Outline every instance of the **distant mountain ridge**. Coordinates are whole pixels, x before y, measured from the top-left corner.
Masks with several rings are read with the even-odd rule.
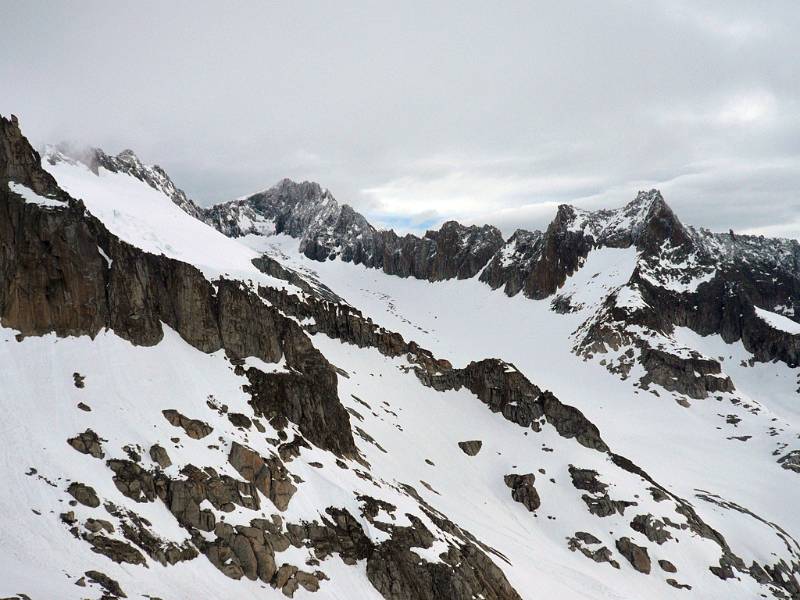
[[[165,193],[181,209],[230,237],[283,233],[299,240],[299,252],[316,261],[336,259],[382,270],[387,274],[435,281],[476,277],[494,289],[502,287],[509,297],[521,293],[536,300],[552,296],[581,264],[592,249],[635,247],[644,256],[639,274],[657,286],[685,290],[693,282],[699,285],[701,278],[738,269],[779,274],[785,289],[757,293],[759,305],[792,318],[800,313],[800,307],[791,299],[800,289],[797,274],[800,270],[800,245],[797,241],[736,234],[717,234],[683,225],[658,190],[640,191],[634,200],[619,209],[589,211],[564,204],[559,206],[552,222],[544,232],[519,229],[506,240],[495,226],[465,226],[453,220],[420,236],[377,229],[349,205],[339,203],[329,190],[314,182],[295,182],[286,178],[264,191],[203,209],[178,188],[161,167],[144,165],[130,149],[111,157],[99,149],[76,151],[64,145],[46,148],[43,158],[51,164],[61,160],[80,160],[96,173],[99,166],[113,172],[124,172]]]
[[[702,334],[719,333],[729,343],[739,340],[761,360],[780,360],[792,367],[800,363],[800,339],[758,317],[757,310],[766,310],[800,323],[800,244],[796,241],[733,234],[717,234],[682,224],[658,190],[642,191],[622,208],[591,211],[561,204],[546,231],[518,230],[506,240],[494,226],[465,226],[451,220],[421,236],[377,229],[349,205],[339,204],[330,191],[314,182],[297,183],[286,178],[265,191],[203,209],[189,199],[159,166],[146,166],[129,149],[112,158],[100,150],[66,157],[86,163],[95,173],[99,166],[115,172],[124,172],[165,193],[180,208],[231,238],[285,234],[299,240],[299,252],[314,261],[339,260],[381,270],[386,274],[432,281],[474,278],[512,297],[520,293],[536,301],[552,297],[554,311],[573,311],[571,295],[560,290],[568,279],[582,267],[590,253],[601,248],[636,248],[638,265],[624,289],[611,296],[577,335],[575,352],[587,356],[613,353],[621,344],[638,348],[635,354],[606,359],[606,368],[625,377],[637,360],[645,366],[644,386],[652,381],[693,397],[702,398],[731,386],[718,376],[722,369],[716,360],[682,355],[672,338],[674,327],[687,326]],[[65,155],[51,152],[44,155],[47,161],[63,160]],[[266,255],[259,268],[268,268]]]

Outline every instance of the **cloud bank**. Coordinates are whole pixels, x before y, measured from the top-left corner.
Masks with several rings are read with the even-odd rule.
[[[545,226],[560,202],[593,208],[621,206],[640,190],[658,186],[684,222],[711,228],[800,237],[800,14],[795,1],[751,2],[630,1],[537,3],[411,2],[394,5],[366,2],[304,4],[172,2],[141,1],[119,5],[32,0],[2,6],[10,26],[0,40],[0,112],[18,114],[27,133],[38,144],[68,139],[116,152],[131,146],[147,162],[159,163],[196,200],[206,205],[263,189],[283,177],[316,180],[375,221],[404,230],[429,228],[447,219],[495,223],[505,231]]]

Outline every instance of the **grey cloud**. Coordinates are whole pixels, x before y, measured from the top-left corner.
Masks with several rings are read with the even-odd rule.
[[[317,180],[377,221],[415,228],[448,218],[494,221],[505,230],[546,225],[557,203],[568,202],[589,207],[622,205],[640,189],[659,186],[684,221],[716,229],[750,230],[799,236],[800,84],[800,13],[795,2],[561,2],[557,3],[411,2],[393,5],[367,2],[303,4],[179,2],[81,2],[35,1],[1,4],[9,24],[0,40],[0,113],[17,112],[27,133],[39,144],[66,138],[116,151],[132,146],[144,160],[161,164],[198,202],[213,203],[263,188],[283,177]]]

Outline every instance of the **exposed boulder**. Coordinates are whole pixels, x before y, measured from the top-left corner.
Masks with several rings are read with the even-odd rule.
[[[482,440],[470,440],[468,441],[464,441],[458,442],[458,445],[463,452],[469,456],[476,456],[480,452],[482,445]]]
[[[665,529],[665,523],[659,519],[650,514],[645,515],[636,515],[630,524],[631,528],[636,531],[645,535],[647,539],[660,545],[673,538],[671,533]]]
[[[151,502],[155,500],[157,496],[156,480],[152,474],[133,461],[118,459],[112,459],[107,461],[107,465],[114,473],[113,480],[118,490],[127,497],[138,502]]]
[[[235,427],[239,427],[247,429],[250,429],[252,425],[251,419],[245,415],[241,413],[228,413],[227,415],[229,420]]]
[[[535,478],[534,474],[529,473],[524,475],[512,474],[504,476],[504,481],[507,487],[511,488],[512,492],[512,498],[517,502],[523,504],[531,513],[540,507],[541,501],[537,491],[534,486]]]
[[[173,426],[182,428],[189,437],[195,439],[202,439],[212,432],[213,428],[203,421],[186,417],[176,410],[172,409],[162,411],[163,415]]]
[[[608,489],[608,485],[599,480],[597,471],[588,469],[584,469],[578,468],[570,464],[568,469],[573,485],[576,489],[588,491],[593,494],[603,494]]]
[[[628,537],[622,537],[616,541],[617,550],[624,556],[637,571],[645,574],[649,574],[651,569],[651,563],[647,548],[634,544]]]
[[[619,563],[614,559],[611,551],[608,547],[604,546],[592,549],[587,547],[601,544],[600,540],[591,534],[584,532],[576,532],[573,537],[568,539],[568,547],[572,552],[579,550],[583,555],[597,563],[608,563],[614,568],[619,569]]]
[[[164,469],[172,465],[171,460],[166,450],[160,444],[153,444],[149,450],[149,455],[151,459],[163,469]]]
[[[85,577],[90,581],[99,585],[112,597],[121,598],[128,598],[122,590],[118,582],[101,572],[94,570],[84,572]]]
[[[670,573],[677,573],[677,568],[670,561],[663,559],[658,560],[658,564],[663,571]]]
[[[101,440],[94,431],[88,428],[85,432],[81,433],[74,437],[67,440],[67,443],[79,452],[90,455],[96,458],[102,459],[105,455],[102,449]]]
[[[94,509],[100,505],[100,501],[95,491],[92,487],[79,482],[72,482],[67,489],[67,492],[79,503]]]

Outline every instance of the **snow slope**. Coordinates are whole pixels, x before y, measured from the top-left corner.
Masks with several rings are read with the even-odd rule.
[[[636,289],[626,285],[637,263],[636,249],[603,248],[592,253],[558,293],[569,296],[572,312],[555,313],[550,299],[536,301],[495,291],[476,279],[433,282],[395,277],[340,261],[312,262],[297,251],[297,240],[280,235],[230,239],[184,213],[165,194],[126,174],[65,162],[45,167],[117,236],[140,248],[194,264],[212,281],[222,275],[303,295],[297,287],[259,272],[250,261],[265,252],[285,266],[312,275],[370,318],[459,366],[488,357],[500,358],[564,402],[579,408],[600,430],[604,441],[694,508],[713,527],[718,528],[747,565],[800,556],[798,502],[797,474],[777,465],[773,452],[796,447],[800,424],[796,400],[796,373],[783,364],[753,364],[743,347],[681,329],[670,343],[722,359],[725,372],[735,381],[737,391],[691,402],[654,384],[649,391],[608,371],[602,363],[575,355],[576,331],[613,294],[620,305],[635,308],[643,301]],[[338,398],[348,411],[360,458],[344,460],[313,446],[284,461],[298,488],[284,512],[264,497],[259,512],[238,506],[229,512],[216,511],[217,521],[246,527],[252,519],[279,513],[284,524],[320,521],[329,506],[347,509],[375,545],[388,539],[381,522],[408,527],[417,518],[436,537],[432,548],[413,547],[421,562],[441,562],[441,552],[460,541],[431,520],[423,501],[496,552],[486,551],[522,598],[755,598],[771,590],[746,575],[724,581],[708,570],[720,560],[720,546],[683,523],[675,498],[658,498],[644,478],[615,464],[611,456],[561,436],[547,423],[538,431],[518,425],[493,412],[466,388],[440,392],[421,384],[408,357],[391,357],[317,333],[312,342],[338,369]],[[164,473],[176,478],[188,464],[238,478],[227,457],[235,441],[267,457],[275,454],[278,431],[263,418],[264,431],[236,426],[219,408],[253,417],[246,371],[277,368],[252,358],[236,367],[223,352],[202,353],[165,326],[164,340],[152,347],[135,346],[107,330],[96,337],[17,337],[12,329],[0,327],[0,362],[9,385],[0,387],[0,405],[7,408],[0,430],[5,443],[0,454],[0,503],[11,526],[0,528],[0,547],[11,549],[1,559],[0,596],[25,593],[33,597],[84,598],[87,590],[74,584],[89,569],[98,568],[119,582],[129,597],[281,598],[284,594],[264,582],[229,578],[203,557],[166,567],[147,557],[145,566],[115,563],[91,551],[87,542],[73,537],[58,515],[72,509],[79,524],[99,514],[113,523],[117,540],[124,520],[81,505],[69,506],[65,489],[72,480],[92,485],[101,499],[144,516],[153,535],[182,545],[189,536],[162,502],[134,502],[115,486],[105,459],[129,459],[133,449],[147,467],[156,468],[146,451],[156,442],[166,448],[173,464]],[[335,553],[316,564],[309,548],[291,546],[275,553],[275,561],[325,573],[317,594],[298,588],[295,598],[379,598],[362,561],[349,566]],[[585,495],[571,480],[570,466],[596,471],[612,499],[637,503],[603,517],[589,513]],[[658,545],[629,527],[633,517],[644,513],[678,521],[667,542]],[[533,473],[542,507],[532,512],[514,499],[503,478],[510,473]],[[650,549],[651,574],[637,572],[614,546],[622,535]],[[568,546],[576,532],[592,533],[618,563],[595,562]],[[210,436],[194,440],[164,419],[164,409],[175,409],[214,428]],[[103,460],[77,452],[65,441],[89,428],[102,438]],[[370,520],[362,509],[364,495],[394,505]],[[467,440],[482,440],[480,453],[469,457],[457,444]],[[658,567],[657,560],[668,560],[677,567],[677,575]],[[286,432],[291,440],[300,430],[290,422]],[[86,379],[83,387],[75,386],[75,372]],[[670,577],[692,590],[669,586]],[[404,489],[412,485],[421,502]]]
[[[160,254],[195,265],[210,279],[224,276],[300,291],[283,281],[266,276],[250,263],[258,254],[199,221],[190,217],[164,193],[125,173],[109,171],[100,166],[96,175],[83,163],[72,161],[60,161],[55,164],[44,162],[43,166],[55,177],[61,187],[74,197],[82,200],[89,211],[103,222],[110,231],[122,239],[148,252]]]
[[[720,341],[709,356],[727,356],[723,366],[739,389],[755,393],[722,394],[723,400],[707,399],[693,402],[688,410],[672,399],[681,396],[659,388],[655,394],[632,386],[637,377],[622,381],[595,361],[586,361],[574,354],[572,334],[610,292],[626,283],[636,263],[636,249],[599,249],[590,253],[586,263],[559,291],[585,307],[568,315],[552,312],[550,299],[535,302],[520,295],[510,298],[498,290],[493,292],[476,279],[433,283],[390,276],[375,270],[337,261],[315,262],[296,252],[296,241],[286,236],[248,236],[243,240],[259,251],[268,251],[297,269],[312,272],[327,286],[373,319],[460,365],[491,355],[513,363],[533,381],[582,410],[619,452],[637,457],[652,475],[691,498],[697,488],[709,490],[800,531],[800,520],[794,506],[800,495],[794,474],[780,468],[771,452],[788,444],[796,447],[800,428],[799,415],[781,410],[785,405],[797,405],[797,371],[780,364],[770,367],[788,382],[779,394],[757,390],[758,367],[728,372],[737,348]],[[741,420],[735,427],[727,422],[728,414]],[[754,436],[745,442],[729,438],[742,435]]]

